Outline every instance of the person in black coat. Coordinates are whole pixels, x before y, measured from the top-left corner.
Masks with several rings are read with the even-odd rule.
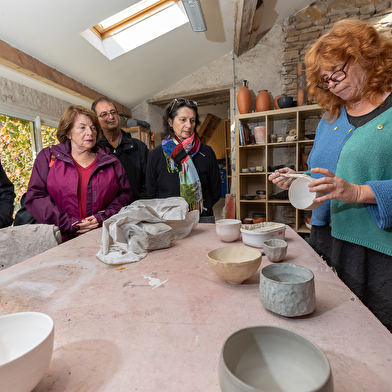
[[[14,199],[15,199],[14,186],[7,176],[0,162],[0,228],[4,228],[12,225],[13,221]]]
[[[146,198],[146,189],[145,185],[146,177],[146,168],[149,151],[145,143],[131,136],[131,134],[124,131],[120,128],[119,114],[114,102],[109,97],[101,97],[94,101],[91,108],[97,115],[104,135],[98,140],[97,144],[107,147],[120,161],[126,172],[133,191],[131,202],[140,199]]]
[[[150,151],[147,167],[146,176],[147,198],[161,198],[181,196],[188,202],[190,210],[198,209],[201,215],[200,222],[209,220],[204,217],[213,217],[213,206],[221,197],[220,171],[214,151],[210,146],[201,143],[196,129],[200,122],[196,102],[181,98],[176,98],[167,106],[163,119],[164,131],[162,135],[162,144]]]

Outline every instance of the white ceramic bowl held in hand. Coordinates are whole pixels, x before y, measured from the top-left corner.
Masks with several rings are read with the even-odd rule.
[[[225,242],[232,242],[236,240],[237,240],[240,235],[240,231],[242,224],[243,223],[239,220],[235,219],[223,219],[216,221],[215,226],[216,224],[216,232],[220,239]]]
[[[268,391],[291,392],[333,392],[333,379],[329,362],[322,350],[311,341],[301,335],[286,329],[270,326],[256,326],[239,330],[230,336],[223,345],[220,355],[218,371],[220,385],[222,392],[264,392]]]
[[[312,210],[320,206],[323,203],[313,203],[313,201],[316,197],[321,196],[321,194],[312,192],[309,191],[309,185],[314,179],[309,176],[302,176],[295,179],[289,188],[289,198],[290,202],[295,208],[303,210]]]
[[[43,377],[50,362],[53,350],[54,338],[54,324],[52,319],[45,314],[33,312],[24,312],[0,316],[0,391],[25,392],[31,392]]]
[[[280,315],[288,317],[293,317],[306,315],[314,311],[316,302],[314,279],[314,273],[307,268],[287,263],[271,264],[263,268],[260,272],[260,276],[259,293],[260,299],[265,308]]]

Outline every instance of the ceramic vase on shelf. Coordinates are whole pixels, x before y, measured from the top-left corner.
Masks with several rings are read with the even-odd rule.
[[[237,104],[240,114],[246,114],[250,112],[251,104],[251,94],[247,86],[247,80],[243,80],[243,86],[241,86],[237,94]]]
[[[280,109],[280,108],[277,102],[278,99],[284,96],[282,93],[281,95],[277,95],[274,99],[273,104],[274,102],[274,108],[276,109]]]
[[[256,100],[256,108],[257,112],[266,111],[271,109],[271,100],[268,90],[260,90],[258,93]]]
[[[297,106],[300,106],[306,104],[307,100],[306,81],[305,66],[302,62],[297,65]]]
[[[258,126],[254,127],[254,135],[256,144],[262,144],[266,143],[266,127],[264,126]]]

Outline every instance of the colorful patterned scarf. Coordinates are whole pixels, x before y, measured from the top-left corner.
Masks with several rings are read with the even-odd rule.
[[[167,166],[169,172],[178,172],[180,181],[180,196],[184,198],[189,205],[189,210],[199,210],[200,214],[203,210],[203,199],[201,183],[196,169],[193,163],[192,159],[199,151],[201,144],[200,139],[194,134],[188,138],[181,141],[175,137],[173,139],[169,136],[162,141],[162,147],[166,158]]]

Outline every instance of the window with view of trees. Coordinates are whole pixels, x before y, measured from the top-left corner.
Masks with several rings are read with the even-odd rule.
[[[3,167],[10,181],[14,184],[16,196],[15,203],[15,212],[19,209],[21,196],[26,192],[33,165],[33,138],[36,134],[33,122],[16,118],[0,115],[0,159]],[[41,125],[41,130],[43,147],[49,146],[58,143],[55,135],[56,128]]]

